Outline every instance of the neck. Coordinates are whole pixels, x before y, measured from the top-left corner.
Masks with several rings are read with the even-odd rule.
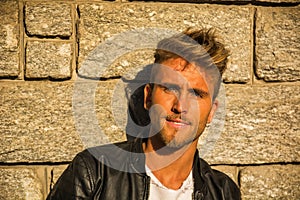
[[[194,155],[196,151],[197,145],[198,140],[193,141],[192,143],[181,148],[173,151],[167,147],[164,148],[167,150],[162,153],[154,150],[150,137],[143,146],[146,157],[146,163],[148,167],[160,182],[167,187],[171,189],[179,189],[183,182],[188,176],[193,166]]]

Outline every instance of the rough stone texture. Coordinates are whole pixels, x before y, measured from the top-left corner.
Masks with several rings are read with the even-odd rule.
[[[67,79],[71,77],[72,71],[72,44],[65,42],[40,41],[39,41],[27,41],[26,52],[25,75],[26,78],[42,78],[63,79]]]
[[[153,63],[154,59],[153,56],[155,51],[151,50],[142,50],[140,51],[134,51],[127,54],[125,54],[120,57],[116,58],[112,64],[107,66],[103,71],[100,76],[95,76],[96,73],[88,73],[91,74],[87,77],[94,77],[92,76],[98,77],[111,78],[115,78],[121,76],[127,78],[127,77],[131,78],[135,76],[138,71],[145,66],[150,63]],[[80,70],[78,71],[78,75],[82,74],[83,69],[89,68],[91,66],[86,61],[83,65],[82,63]],[[98,68],[98,64],[102,64],[103,59],[102,61],[101,59],[95,63]]]
[[[70,161],[76,153],[82,149],[82,145],[78,136],[75,131],[74,122],[72,115],[72,84],[62,83],[38,82],[6,82],[0,84],[1,103],[0,114],[0,132],[2,136],[0,162],[38,162],[49,161],[53,162],[62,161]]]
[[[57,36],[68,37],[72,35],[72,25],[71,8],[71,4],[61,3],[53,3],[55,2],[47,3],[42,3],[26,2],[25,9],[25,26],[28,36],[44,36],[42,37],[50,36]]]
[[[229,176],[237,185],[239,184],[238,175],[238,171],[237,167],[233,166],[225,166],[220,165],[218,166],[212,166],[212,168],[222,172]]]
[[[126,110],[126,106],[119,106],[126,104],[125,96],[120,93],[123,91],[118,85],[118,81],[99,82],[82,82],[78,81],[74,86],[73,105],[73,111],[77,132],[81,137],[82,141],[86,147],[96,146],[102,144],[125,140],[125,130]]]
[[[208,154],[204,157],[211,163],[244,164],[283,162],[299,162],[300,156],[300,137],[299,133],[300,125],[299,123],[300,89],[299,85],[279,85],[240,86],[228,85],[226,88],[227,101],[226,108],[226,117],[225,126],[220,138],[218,140],[213,151]]]
[[[0,77],[15,77],[19,75],[19,60],[18,58],[19,52],[18,48],[19,44],[18,40],[19,38],[19,34],[18,11],[18,5],[17,1],[9,0],[11,1],[0,1],[0,22],[1,20],[0,27]]]
[[[266,81],[300,81],[300,34],[299,36],[300,28],[300,23],[299,19],[300,13],[300,6],[295,7],[283,8],[257,8],[257,18],[256,25],[257,23],[256,36],[256,54],[257,64],[256,73],[259,79],[262,79]]]
[[[242,199],[245,200],[252,199],[250,200],[273,199],[279,200],[288,199],[300,199],[300,192],[299,188],[300,182],[300,165],[272,165],[270,166],[265,166],[247,167],[241,171],[240,178],[241,176],[241,186]]]
[[[212,27],[216,28],[220,36],[221,36],[232,53],[229,64],[229,68],[225,75],[225,81],[230,82],[248,82],[250,78],[251,54],[251,27],[252,9],[244,7],[227,6],[229,7],[188,4],[147,3],[113,3],[96,3],[92,4],[79,4],[80,19],[79,28],[79,41],[80,45],[79,58],[81,64],[87,57],[90,52],[106,39],[127,30],[131,30],[135,28],[145,27],[165,28],[171,30],[181,31],[191,26],[200,27]],[[116,76],[116,72],[112,71],[110,76]],[[137,57],[133,57],[128,62],[138,59]],[[143,40],[138,40],[139,45]],[[175,14],[180,12],[180,15]]]
[[[37,170],[36,170],[32,168],[22,168],[10,167],[12,168],[5,167],[1,167],[0,170],[0,191],[1,191],[0,195],[0,199],[11,200],[28,200],[37,199],[35,200],[45,199],[43,195],[43,186],[39,176]]]
[[[1,145],[0,162],[62,162],[72,160],[76,153],[88,146],[90,142],[97,145],[107,142],[112,142],[124,140],[124,132],[114,124],[113,114],[111,110],[111,95],[114,89],[115,82],[110,82],[100,83],[96,90],[92,90],[88,84],[83,83],[79,86],[74,87],[73,82],[19,82],[16,81],[12,82],[2,82],[0,85],[0,125]],[[72,107],[80,107],[82,112],[86,109],[85,105],[92,106],[92,112],[96,113],[94,121],[87,121],[92,113],[76,113]],[[83,121],[89,124],[84,123],[84,131],[82,132],[80,128]],[[75,88],[77,90],[77,96],[73,96]],[[97,132],[99,126],[103,132]],[[87,96],[87,93],[92,94],[92,96]],[[96,107],[91,103],[96,102]],[[74,97],[76,102],[72,104]]]

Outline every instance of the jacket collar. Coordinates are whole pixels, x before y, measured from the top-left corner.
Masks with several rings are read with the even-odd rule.
[[[130,151],[132,152],[130,155],[130,161],[131,167],[133,172],[138,173],[144,175],[146,175],[145,164],[145,156],[142,145],[144,141],[144,139],[140,138],[136,138],[133,140],[129,142],[131,142]]]
[[[206,194],[206,185],[204,179],[204,174],[206,173],[207,169],[205,161],[200,158],[198,150],[196,150],[194,157],[193,171],[194,187],[194,194],[193,199],[203,199]]]

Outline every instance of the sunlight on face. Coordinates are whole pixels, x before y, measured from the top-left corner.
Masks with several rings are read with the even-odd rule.
[[[151,136],[155,135],[162,144],[174,148],[179,148],[190,143],[198,138],[203,131],[209,118],[212,105],[212,98],[206,82],[203,75],[196,66],[189,64],[184,67],[180,67],[182,63],[183,59],[178,58],[168,60],[162,63],[163,65],[155,66],[152,72],[152,76],[153,88],[149,84],[145,89],[145,104],[149,111],[151,122]]]

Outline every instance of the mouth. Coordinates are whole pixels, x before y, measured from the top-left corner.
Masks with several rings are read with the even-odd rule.
[[[182,128],[188,126],[192,125],[191,124],[190,122],[179,118],[171,118],[167,117],[166,119],[166,123],[171,126],[175,128]]]

